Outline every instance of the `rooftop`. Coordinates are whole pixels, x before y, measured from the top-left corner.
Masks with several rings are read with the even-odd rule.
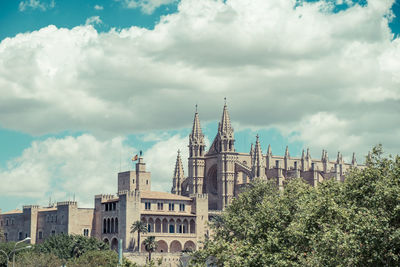
[[[141,198],[150,199],[154,199],[173,200],[183,200],[190,201],[191,199],[191,198],[179,195],[169,193],[165,192],[146,191],[141,191],[143,192],[140,192],[141,196]]]

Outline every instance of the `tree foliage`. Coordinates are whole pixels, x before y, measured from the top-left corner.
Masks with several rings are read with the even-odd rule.
[[[62,266],[62,262],[58,257],[53,254],[49,253],[41,253],[30,251],[22,253],[16,258],[15,266],[20,267],[58,267]]]
[[[109,245],[95,238],[90,238],[78,235],[69,235],[62,234],[53,236],[47,239],[41,244],[35,246],[35,251],[42,253],[50,253],[56,255],[59,259],[67,260],[73,258],[78,258],[83,254],[89,251],[96,251],[100,250],[104,251],[109,249]]]
[[[316,187],[311,187],[300,179],[290,180],[283,191],[277,190],[276,185],[270,182],[256,181],[232,203],[215,223],[211,223],[213,234],[212,238],[205,241],[204,248],[194,253],[193,264],[202,265],[208,260],[219,266],[394,266],[400,266],[400,157],[383,157],[382,146],[373,148],[371,157],[367,159],[367,168],[361,170],[353,169],[347,176],[345,182],[340,183],[333,180],[325,181]]]
[[[144,241],[145,250],[149,253],[148,260],[151,261],[151,256],[152,252],[156,251],[157,245],[157,244],[155,240],[155,236],[148,236]]]

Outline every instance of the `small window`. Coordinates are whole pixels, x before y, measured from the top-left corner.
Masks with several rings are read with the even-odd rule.
[[[56,231],[55,233],[55,230],[52,230],[51,233],[51,235],[55,235]]]
[[[163,203],[157,203],[157,209],[159,210],[163,210]]]
[[[39,239],[42,239],[43,238],[43,234],[42,231],[39,231],[38,236]]]
[[[169,233],[174,233],[175,231],[174,232],[175,228],[174,230],[174,226],[175,225],[171,224],[169,226]]]
[[[14,225],[14,219],[11,219],[11,225]]]
[[[275,164],[277,169],[278,167],[279,169],[279,160],[276,160]]]
[[[0,221],[0,226],[3,226],[3,221]]]
[[[313,171],[315,167],[315,163],[311,163],[311,167]]]
[[[134,180],[133,178],[132,183],[135,184],[135,179]]]
[[[85,236],[89,236],[89,229],[84,229],[83,232],[84,237]]]
[[[21,240],[23,239],[23,234],[24,233],[20,232],[18,234],[18,239]]]
[[[180,212],[181,211],[185,211],[185,204],[180,204],[179,207]]]
[[[148,185],[148,180],[146,180],[146,185]]]
[[[294,164],[294,169],[297,170],[297,161],[295,161]]]
[[[174,211],[174,203],[169,203],[169,211]]]
[[[25,238],[29,237],[28,236],[27,232],[26,234],[25,232]]]
[[[145,202],[145,208],[146,210],[150,210],[151,208],[151,202]]]

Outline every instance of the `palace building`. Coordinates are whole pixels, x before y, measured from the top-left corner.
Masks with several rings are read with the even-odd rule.
[[[351,163],[345,163],[339,152],[335,161],[329,160],[327,151],[323,150],[321,159],[312,159],[308,149],[302,152],[301,157],[291,157],[287,147],[284,156],[273,155],[269,145],[265,154],[263,154],[258,135],[248,154],[235,151],[235,137],[227,107],[225,103],[217,133],[210,147],[206,150],[205,140],[200,124],[199,113],[195,112],[192,130],[189,139],[188,176],[185,175],[179,150],[177,156],[172,183],[171,193],[151,191],[151,173],[147,171],[143,157],[139,157],[135,170],[118,173],[118,193],[114,195],[95,195],[94,200],[94,208],[79,208],[75,201],[61,202],[46,208],[33,205],[23,207],[23,209],[0,213],[0,225],[3,229],[7,240],[17,241],[29,236],[32,243],[39,243],[50,236],[58,234],[77,234],[95,237],[108,243],[114,250],[118,245],[118,240],[123,239],[123,250],[128,253],[134,250],[138,242],[136,233],[131,233],[131,225],[138,220],[146,223],[149,232],[141,235],[141,242],[148,236],[155,236],[158,244],[156,253],[179,253],[184,250],[193,250],[198,248],[202,239],[208,234],[207,222],[211,217],[220,212],[255,178],[273,181],[282,189],[285,183],[291,179],[300,177],[313,186],[328,179],[343,181],[347,172],[353,168],[364,168],[364,166],[358,165],[354,154]],[[145,251],[142,243],[139,250]]]

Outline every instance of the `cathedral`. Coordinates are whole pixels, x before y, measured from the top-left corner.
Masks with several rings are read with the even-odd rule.
[[[275,182],[278,188],[282,189],[288,180],[300,177],[313,186],[327,179],[343,181],[347,172],[353,168],[364,168],[364,166],[358,165],[354,154],[351,163],[345,163],[339,152],[335,161],[329,160],[327,151],[323,150],[321,159],[311,159],[309,150],[303,151],[300,157],[291,157],[287,147],[284,156],[273,155],[270,146],[263,155],[258,135],[248,154],[235,151],[235,138],[226,103],[225,102],[217,133],[208,151],[206,149],[205,138],[200,125],[199,113],[195,112],[192,130],[189,140],[188,174],[185,178],[181,157],[178,150],[171,193],[151,191],[151,173],[147,170],[144,158],[140,155],[134,169],[118,173],[117,177],[118,185],[116,194],[100,194],[94,196],[94,208],[79,208],[77,201],[66,201],[44,207],[36,205],[26,205],[21,209],[0,213],[0,225],[7,241],[17,241],[29,236],[31,244],[40,243],[51,236],[61,234],[77,234],[96,238],[110,245],[111,249],[116,249],[121,240],[124,256],[132,259],[136,262],[147,257],[143,241],[146,237],[154,236],[158,246],[153,256],[160,258],[167,266],[178,266],[184,251],[198,249],[209,234],[207,223],[211,218],[222,211],[253,179],[258,178]],[[131,232],[132,223],[142,221],[147,227],[147,233],[142,233],[142,242],[139,243],[136,233]]]
[[[318,183],[328,179],[335,179],[342,182],[346,174],[351,168],[361,168],[365,166],[358,165],[353,152],[352,163],[345,163],[339,151],[335,161],[329,160],[327,151],[323,149],[321,159],[312,159],[309,150],[302,151],[301,157],[291,157],[287,146],[284,156],[273,155],[269,144],[266,154],[263,154],[258,135],[256,136],[255,145],[251,144],[249,153],[243,153],[235,151],[235,143],[234,130],[231,124],[228,108],[226,102],[223,108],[221,120],[218,126],[218,131],[210,147],[207,152],[197,108],[194,117],[192,131],[189,138],[188,174],[185,178],[179,151],[177,157],[173,179],[172,193],[177,195],[188,196],[192,194],[208,194],[208,210],[222,210],[240,193],[243,188],[255,178],[259,178],[274,181],[281,190],[285,183],[291,179],[300,177],[313,186],[317,186]]]

